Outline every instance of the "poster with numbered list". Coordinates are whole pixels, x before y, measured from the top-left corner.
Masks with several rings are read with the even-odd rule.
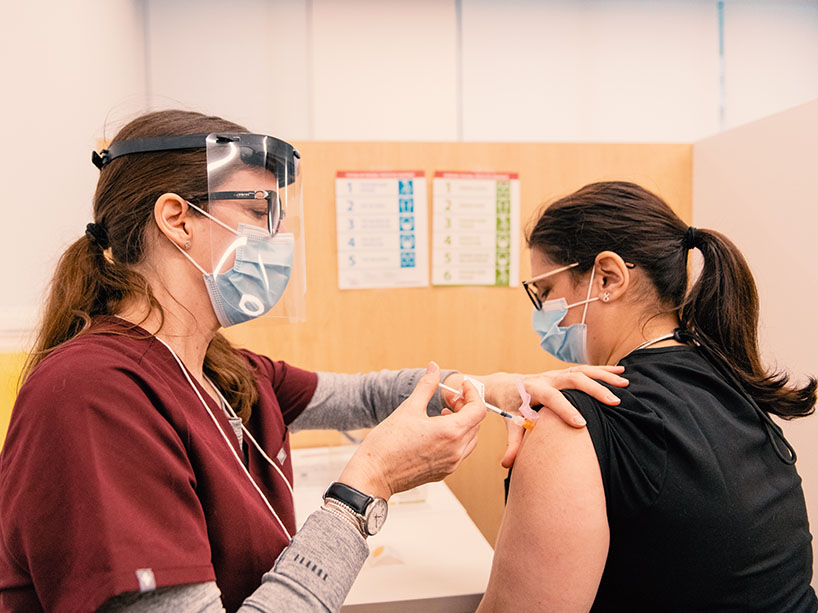
[[[473,172],[439,172],[435,173],[433,181],[433,211],[432,284],[439,285],[517,286],[519,274],[520,224],[520,186],[518,173]]]
[[[426,180],[424,171],[339,171],[336,176],[336,200],[338,259],[338,283],[340,289],[386,288],[428,286],[428,234]]]

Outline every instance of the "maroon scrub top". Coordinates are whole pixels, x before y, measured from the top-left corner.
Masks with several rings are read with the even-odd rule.
[[[148,588],[153,578],[157,587],[215,580],[222,592],[225,609],[234,610],[253,592],[289,540],[254,488],[169,350],[157,339],[117,318],[101,318],[84,334],[65,343],[38,364],[19,392],[0,459],[0,611],[91,611],[116,594]],[[305,409],[315,390],[318,375],[241,350],[257,376],[259,399],[247,426],[269,457],[276,461],[291,484],[292,474],[287,426]],[[294,502],[283,479],[250,444],[246,466],[290,533],[295,533]],[[220,406],[198,388],[240,458],[239,444]]]

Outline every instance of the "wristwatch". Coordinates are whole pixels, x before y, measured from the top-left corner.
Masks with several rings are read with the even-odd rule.
[[[352,487],[340,482],[332,482],[325,492],[323,497],[326,506],[331,507],[339,504],[353,515],[358,524],[358,528],[364,536],[371,536],[377,534],[384,525],[388,510],[388,504],[385,499],[365,494]]]

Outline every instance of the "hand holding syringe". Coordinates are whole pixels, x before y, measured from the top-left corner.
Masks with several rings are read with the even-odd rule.
[[[583,428],[587,424],[582,415],[560,391],[566,389],[580,390],[605,405],[616,406],[621,402],[616,394],[612,393],[612,388],[623,388],[629,384],[621,375],[625,369],[621,366],[595,366],[579,365],[560,370],[543,372],[532,375],[498,372],[471,379],[479,393],[481,386],[486,390],[486,395],[497,405],[488,410],[502,414],[495,407],[503,407],[511,417],[504,416],[507,422],[521,424],[521,418],[530,420],[528,431],[536,424],[541,414],[554,414],[570,427]],[[511,467],[523,440],[526,428],[524,420],[522,428],[507,427],[508,444],[501,463],[506,468]],[[468,376],[453,372],[446,380],[450,387],[459,389],[461,381]],[[446,397],[452,403],[447,392]],[[537,413],[536,408],[542,409]]]
[[[488,410],[508,419],[513,423],[529,430],[533,429],[534,425],[533,421],[520,415],[514,415],[484,401],[485,405]],[[450,387],[442,383],[439,383],[439,387],[445,390],[460,396],[461,392]]]

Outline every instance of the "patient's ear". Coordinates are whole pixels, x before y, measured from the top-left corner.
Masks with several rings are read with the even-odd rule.
[[[592,294],[598,297],[603,302],[612,302],[622,297],[627,291],[631,283],[631,277],[629,268],[621,256],[612,251],[603,251],[596,256],[595,261],[596,270]]]

